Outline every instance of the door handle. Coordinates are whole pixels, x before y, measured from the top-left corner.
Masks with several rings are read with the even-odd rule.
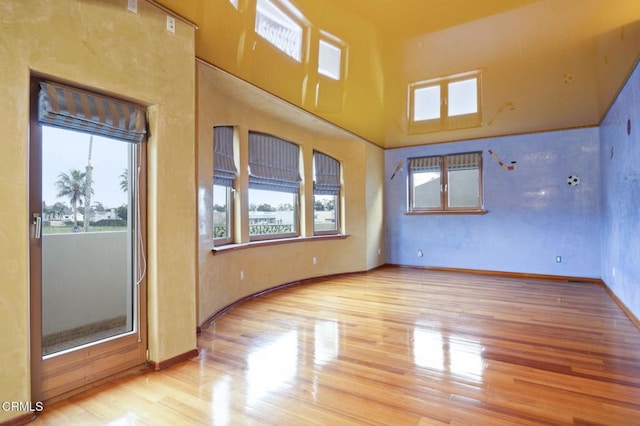
[[[35,227],[34,232],[34,238],[39,239],[41,238],[42,224],[42,219],[40,214],[38,213],[34,213],[33,215],[33,219],[32,223]]]

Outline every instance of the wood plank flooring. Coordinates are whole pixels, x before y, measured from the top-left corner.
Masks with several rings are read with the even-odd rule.
[[[432,425],[455,424],[494,425],[596,424],[623,425],[640,424],[640,332],[599,284],[501,278],[468,274],[385,267],[369,273],[329,279],[274,292],[235,307],[199,335],[200,356],[164,371],[119,379],[100,388],[46,408],[34,424],[57,425],[80,424],[139,425],[261,424],[276,425]]]

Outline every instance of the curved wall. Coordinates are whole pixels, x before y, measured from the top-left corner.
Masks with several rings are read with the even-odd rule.
[[[384,170],[384,154],[382,149],[331,125],[223,72],[198,61],[198,199],[199,249],[198,323],[202,324],[213,314],[228,305],[249,295],[283,284],[314,277],[368,270],[384,263],[382,175]],[[241,248],[214,251],[212,216],[213,130],[214,125],[235,125],[238,139],[239,175],[235,182],[236,196],[236,227],[239,231],[235,243],[248,244],[248,238],[242,230],[247,228],[247,139],[249,130],[265,132],[299,144],[302,154],[301,237],[313,237],[313,215],[312,154],[316,149],[341,161],[343,177],[342,200],[342,220],[347,238],[338,239],[304,238],[294,242],[279,243],[275,245],[246,245]]]

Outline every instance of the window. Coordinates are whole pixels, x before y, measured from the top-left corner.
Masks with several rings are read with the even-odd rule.
[[[294,7],[284,0],[277,1],[263,0],[257,0],[256,5],[256,9],[255,32],[274,46],[298,62],[301,62],[302,54],[302,46],[303,28],[294,18],[302,16]],[[277,7],[279,3],[282,7]]]
[[[334,43],[321,39],[319,42],[318,65],[318,73],[333,79],[336,80],[340,80],[341,76],[342,56],[342,49]]]
[[[482,156],[479,152],[439,156],[409,158],[409,212],[483,212],[482,193]]]
[[[213,223],[214,243],[217,245],[231,243],[233,239],[233,182],[236,177],[237,173],[234,160],[234,128],[231,126],[215,126],[214,132],[213,209]]]
[[[413,93],[414,93],[413,121],[420,121],[436,119],[440,119],[441,115],[441,92],[439,84],[431,86],[416,88]]]
[[[339,233],[340,227],[339,221],[340,213],[340,191],[341,187],[340,168],[340,163],[335,159],[329,156],[319,152],[314,152],[314,235]]]
[[[458,129],[477,126],[481,126],[480,77],[479,71],[465,74],[422,82],[414,83],[409,86],[409,104],[410,132],[415,133]]]
[[[249,132],[249,232],[250,240],[256,240],[299,236],[298,223],[299,212],[298,201],[299,189],[301,180],[299,168],[299,146],[277,137],[256,132]]]

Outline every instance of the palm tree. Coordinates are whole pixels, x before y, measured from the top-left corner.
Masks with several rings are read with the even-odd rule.
[[[85,206],[84,225],[84,232],[88,232],[90,224],[91,216],[91,195],[93,194],[92,183],[92,175],[93,167],[91,162],[92,152],[93,139],[93,135],[90,135],[88,157],[85,175],[84,186],[84,202]]]
[[[65,204],[60,202],[56,202],[51,208],[53,215],[53,219],[56,220],[62,219],[61,218],[66,208]]]
[[[58,179],[55,183],[58,190],[57,197],[68,197],[73,210],[74,224],[74,230],[77,230],[77,218],[78,204],[83,204],[83,197],[85,193],[85,176],[86,174],[76,169],[70,169],[69,174],[65,173],[61,173],[58,175]]]
[[[119,177],[120,177],[121,181],[120,182],[120,187],[123,192],[127,192],[128,191],[129,181],[129,177],[128,168],[125,168]]]

